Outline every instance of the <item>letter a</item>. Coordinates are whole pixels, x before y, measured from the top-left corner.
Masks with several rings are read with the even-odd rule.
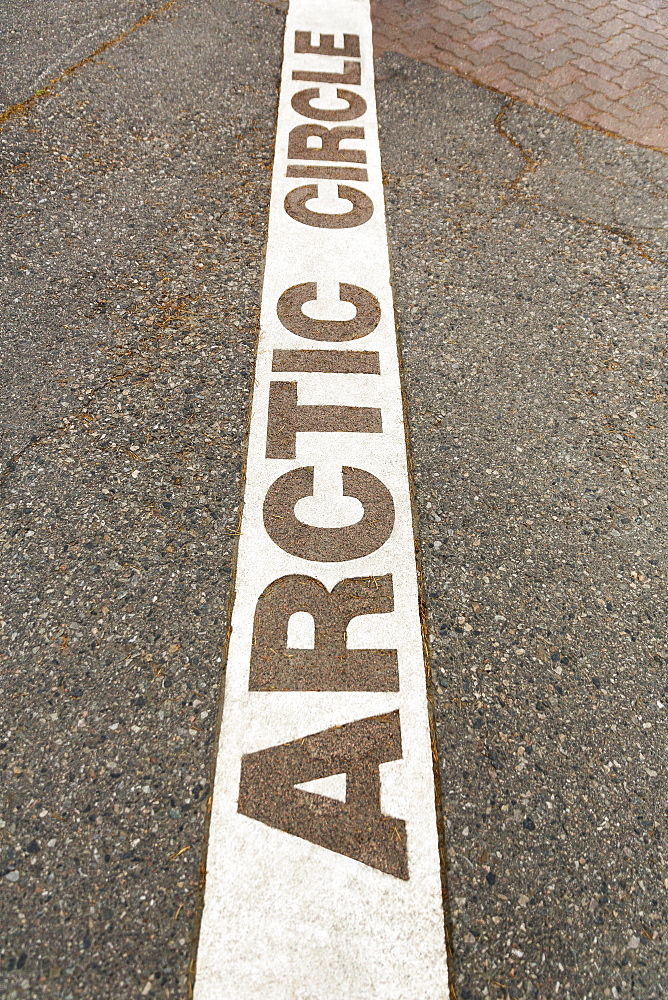
[[[269,826],[323,847],[403,880],[409,879],[405,822],[382,814],[380,806],[380,763],[401,759],[402,753],[399,711],[388,714],[367,718],[310,735],[292,742],[247,754],[242,759],[238,811]],[[346,774],[346,798],[343,802],[294,786],[341,773]]]

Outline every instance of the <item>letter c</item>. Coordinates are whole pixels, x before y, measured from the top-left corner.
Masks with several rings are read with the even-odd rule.
[[[354,467],[342,467],[343,495],[357,498],[365,510],[359,522],[343,527],[330,528],[308,525],[298,519],[293,510],[300,499],[313,495],[314,467],[303,467],[289,471],[278,478],[268,490],[263,507],[265,529],[274,542],[286,552],[306,560],[320,562],[341,562],[363,557],[379,549],[390,536],[394,526],[395,512],[392,496],[383,483],[369,472]]]
[[[343,213],[325,213],[312,211],[306,207],[306,202],[318,198],[318,184],[308,184],[294,189],[286,195],[284,204],[285,210],[295,221],[313,227],[334,229],[355,227],[366,223],[372,216],[374,209],[372,200],[363,192],[347,185],[337,184],[339,198],[351,202],[352,209]]]

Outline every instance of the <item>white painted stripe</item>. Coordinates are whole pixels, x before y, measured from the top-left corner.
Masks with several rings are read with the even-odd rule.
[[[368,0],[291,0],[287,22],[245,494],[207,862],[206,890],[197,964],[195,1000],[444,1000],[449,995],[429,718],[421,633],[402,402],[389,267],[373,82],[372,41]],[[328,164],[344,171],[343,180],[319,179],[322,162],[311,157],[302,126],[360,128],[340,146],[367,154]],[[380,319],[361,304],[370,331],[358,339],[324,340],[315,320],[350,320],[355,307],[339,300],[339,282],[367,290],[380,305]],[[357,224],[332,229],[328,218],[303,213],[346,213],[352,203],[337,198],[337,183],[353,188]],[[306,304],[301,321],[285,290],[316,282],[318,300]],[[322,82],[322,74],[345,74],[351,82]],[[303,186],[317,184],[318,200],[305,200]],[[347,55],[327,54],[327,34]],[[332,120],[332,111],[350,107],[348,120]],[[309,472],[313,468],[314,496],[305,496]],[[337,88],[359,96],[337,100]],[[349,492],[361,497],[341,495],[344,471]],[[298,406],[359,408],[292,410]],[[360,528],[345,531],[364,514]],[[303,92],[319,88],[318,100]]]

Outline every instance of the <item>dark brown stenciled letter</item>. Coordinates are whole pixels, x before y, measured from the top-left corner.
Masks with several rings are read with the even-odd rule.
[[[381,410],[377,408],[339,405],[298,405],[297,382],[270,382],[266,453],[266,457],[272,459],[292,459],[296,457],[296,433],[301,432],[327,432],[382,433],[382,423]]]
[[[297,222],[311,227],[335,229],[357,227],[367,222],[373,214],[374,209],[372,200],[363,192],[348,185],[338,184],[338,197],[342,200],[347,200],[352,206],[350,210],[341,213],[317,212],[306,207],[306,203],[318,198],[318,184],[307,184],[294,189],[286,195],[284,205],[286,213]]]
[[[351,620],[362,615],[390,613],[394,610],[392,575],[346,579],[337,584],[330,593],[320,581],[308,576],[290,575],[275,580],[264,591],[258,600],[255,613],[249,690],[302,691],[399,691],[399,682],[396,649],[347,649],[346,630]],[[314,644],[312,649],[287,647],[289,618],[296,612],[305,612],[312,616],[314,627]]]
[[[313,178],[319,178],[333,180],[341,180],[368,181],[368,174],[366,170],[358,167],[342,166],[334,166],[327,164],[289,164],[286,171],[286,177]]]
[[[329,128],[319,124],[302,124],[292,129],[289,136],[288,158],[334,162],[349,162],[366,163],[366,153],[362,150],[341,148],[341,141],[348,139],[364,139],[364,128],[352,126],[340,126]],[[316,147],[308,144],[311,137],[319,140]]]
[[[272,372],[310,372],[380,375],[379,353],[372,351],[321,349],[307,348],[309,349],[275,349],[272,353]]]
[[[242,759],[238,811],[248,817],[404,880],[409,879],[405,821],[383,815],[380,806],[380,783],[379,764],[402,758],[399,712],[395,711],[333,728],[291,742],[245,755]],[[346,798],[344,802],[293,787],[298,784],[341,773],[346,774]]]
[[[268,490],[263,507],[264,524],[268,534],[279,547],[291,554],[309,561],[340,562],[363,557],[378,549],[390,537],[394,524],[395,514],[392,496],[382,482],[369,472],[351,467],[342,467],[343,495],[357,498],[365,509],[362,518],[356,523],[343,527],[320,527],[309,525],[299,520],[294,513],[295,504],[301,499],[313,495],[314,467],[302,467],[290,471],[279,477]]]
[[[291,78],[295,81],[306,81],[326,83],[360,85],[361,81],[361,66],[359,61],[345,59],[343,65],[343,72],[339,73],[324,71],[326,72],[306,70],[308,71],[301,71],[293,70]]]
[[[334,45],[334,34],[320,34],[320,40],[318,45],[311,44],[311,31],[295,31],[295,44],[294,51],[298,54],[317,54],[331,56],[346,56],[360,58],[360,43],[358,35],[350,34],[344,34],[344,43],[343,48],[339,48]]]
[[[368,108],[362,96],[352,91],[342,88],[337,88],[337,98],[347,102],[347,107],[338,109],[326,109],[315,107],[312,102],[321,98],[320,88],[307,88],[294,94],[291,101],[292,108],[304,117],[321,121],[350,121],[362,117]]]
[[[289,287],[280,297],[277,304],[277,315],[284,327],[298,336],[316,341],[345,342],[367,336],[377,327],[381,317],[380,305],[376,297],[366,289],[346,283],[339,283],[340,300],[352,303],[356,309],[355,318],[348,320],[320,320],[309,317],[303,311],[303,307],[307,302],[317,301],[317,286],[315,282],[307,282]]]

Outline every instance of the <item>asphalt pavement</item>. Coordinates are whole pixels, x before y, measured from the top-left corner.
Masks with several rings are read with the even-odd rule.
[[[3,398],[3,762],[6,781],[3,809],[2,955],[5,996],[96,997],[185,996],[196,917],[232,558],[236,537],[245,429],[252,375],[282,28],[281,17],[256,4],[194,2],[157,17],[77,73],[24,117],[13,117],[4,127],[5,323]]]
[[[256,340],[283,27],[282,11],[256,0],[178,0],[164,11],[145,3],[96,5],[96,24],[82,4],[52,4],[41,21],[28,3],[8,10],[6,107],[27,100],[60,75],[61,81],[1,122],[3,361],[1,392],[2,604],[0,991],[8,998],[187,997],[201,906],[201,873]],[[576,125],[400,55],[387,53],[375,64],[381,145],[398,326],[403,360],[441,769],[456,995],[462,1000],[598,1000],[609,997],[664,1000],[667,994],[668,649],[666,611],[666,306],[668,171],[665,156]],[[63,71],[118,38],[70,74]]]
[[[405,370],[434,676],[449,862],[449,889],[460,997],[660,998],[668,994],[666,974],[666,722],[668,679],[666,612],[666,159],[398,57],[386,56],[379,65],[377,80],[395,286]]]

